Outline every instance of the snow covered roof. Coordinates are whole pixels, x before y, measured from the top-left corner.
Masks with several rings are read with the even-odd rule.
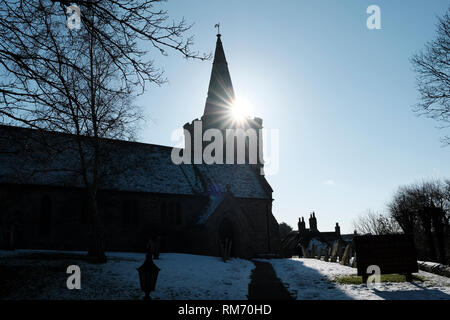
[[[248,165],[206,165],[174,164],[171,159],[172,148],[170,147],[117,140],[101,139],[102,146],[106,151],[103,156],[102,168],[103,178],[100,188],[125,191],[189,195],[198,194],[211,194],[211,190],[217,190],[222,193],[228,186],[233,196],[240,198],[250,198],[271,199],[271,192],[267,187],[268,183],[254,168]],[[74,187],[82,187],[83,183],[81,165],[74,135],[40,131],[8,126],[0,126],[0,183],[29,184]],[[92,139],[84,138],[82,143],[86,150],[92,147]],[[85,154],[89,162],[89,150]],[[48,149],[54,150],[49,154]]]

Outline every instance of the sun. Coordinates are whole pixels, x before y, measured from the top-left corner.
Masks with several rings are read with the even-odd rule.
[[[245,98],[240,97],[235,99],[231,109],[233,118],[234,120],[239,122],[244,120],[249,117],[249,116],[251,112],[251,103]]]

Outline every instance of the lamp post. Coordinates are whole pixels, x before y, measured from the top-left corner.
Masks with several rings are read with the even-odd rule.
[[[145,294],[144,300],[151,300],[150,292],[155,290],[158,274],[160,270],[155,264],[152,259],[152,255],[149,251],[146,255],[146,259],[144,262],[137,270],[139,274],[139,277],[141,289]]]

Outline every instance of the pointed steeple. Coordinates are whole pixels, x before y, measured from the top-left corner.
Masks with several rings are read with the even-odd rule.
[[[214,60],[211,75],[206,103],[205,105],[204,116],[219,116],[228,112],[235,97],[230,75],[221,39],[221,34],[217,34],[217,39]]]

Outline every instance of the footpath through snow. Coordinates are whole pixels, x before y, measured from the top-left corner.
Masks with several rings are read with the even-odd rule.
[[[108,259],[107,264],[92,264],[84,261],[86,252],[19,250],[13,252],[0,250],[0,299],[24,299],[77,300],[142,299],[144,293],[140,290],[137,269],[143,262],[146,256],[141,253],[107,253]],[[382,283],[378,289],[369,289],[364,285],[346,285],[333,282],[336,277],[356,274],[356,269],[315,259],[274,259],[268,260],[256,259],[272,264],[275,273],[271,279],[279,278],[292,297],[298,299],[450,299],[450,278],[421,271],[417,274],[426,280],[424,282],[404,283]],[[224,263],[221,258],[186,254],[164,253],[154,262],[161,269],[155,291],[151,294],[153,299],[220,300],[246,300],[255,263],[247,260],[232,259]],[[68,265],[77,264],[81,270],[81,290],[68,290],[66,284],[68,276],[66,272]],[[284,290],[278,280],[270,284]],[[253,288],[261,288],[260,283],[254,283]],[[268,274],[263,272],[262,277]]]

